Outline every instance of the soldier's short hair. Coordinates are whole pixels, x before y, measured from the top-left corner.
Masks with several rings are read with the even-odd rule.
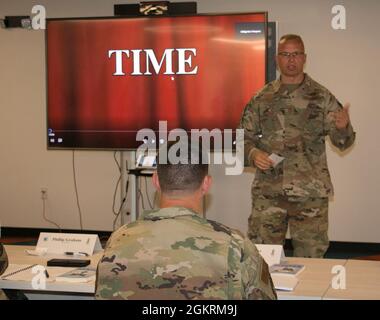
[[[301,36],[294,34],[286,34],[282,36],[279,41],[279,45],[282,44],[286,43],[288,41],[293,41],[297,42],[301,44],[303,48],[305,48],[304,43],[301,37]]]
[[[185,193],[190,193],[198,189],[201,185],[205,177],[208,173],[208,154],[203,148],[201,142],[189,139],[172,142],[167,144],[160,148],[158,157],[157,158],[157,173],[162,193],[174,193],[178,192]],[[160,153],[166,152],[166,161],[162,163],[160,161]],[[175,161],[169,156],[175,154]]]

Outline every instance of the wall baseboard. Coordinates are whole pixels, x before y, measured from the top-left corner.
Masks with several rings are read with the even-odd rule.
[[[342,254],[346,253],[355,254],[362,255],[360,254],[371,255],[380,255],[380,243],[374,243],[354,242],[331,241],[328,249],[327,254],[331,253],[338,252]],[[290,239],[286,239],[284,247],[284,251],[285,250],[293,251],[293,247]]]
[[[1,227],[1,235],[0,242],[1,238],[10,237],[25,237],[38,238],[41,232],[50,232],[59,233],[58,229],[42,228],[26,228],[6,227]],[[92,234],[97,234],[100,239],[107,238],[113,233],[110,231],[96,231],[92,230],[62,229],[61,232],[64,233],[69,233]]]
[[[352,253],[360,255],[362,254],[369,255],[380,255],[380,243],[369,243],[349,242],[345,242],[331,241],[329,246],[328,252],[338,252],[343,254],[346,252]],[[57,232],[57,229],[53,229],[45,228],[41,229],[37,228],[25,228],[5,227],[1,227],[1,238],[10,237],[27,237],[38,238],[40,232]],[[66,229],[62,229],[62,233],[77,233],[98,234],[99,238],[104,241],[109,238],[112,233],[111,231],[106,231],[82,230]],[[291,242],[291,239],[286,239],[284,247],[285,250],[292,251],[293,249]]]

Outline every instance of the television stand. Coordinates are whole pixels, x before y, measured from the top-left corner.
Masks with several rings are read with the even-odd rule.
[[[131,205],[131,222],[136,221],[139,217],[139,209],[138,196],[138,192],[139,178],[142,177],[151,177],[155,171],[154,169],[144,168],[140,168],[138,169],[129,169],[128,171],[128,175],[130,175],[131,181],[131,196],[132,200]]]

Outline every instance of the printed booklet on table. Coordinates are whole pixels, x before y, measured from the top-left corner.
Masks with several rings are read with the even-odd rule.
[[[305,266],[300,264],[275,264],[270,267],[270,273],[273,274],[289,275],[296,276],[300,274],[305,268]]]

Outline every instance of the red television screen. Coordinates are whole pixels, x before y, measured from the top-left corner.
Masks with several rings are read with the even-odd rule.
[[[203,15],[167,17],[48,19],[46,36],[47,54],[47,108],[48,148],[118,149],[135,149],[143,142],[135,140],[138,130],[147,128],[159,132],[159,121],[166,121],[168,131],[179,127],[189,132],[193,129],[236,129],[244,107],[252,95],[262,88],[266,80],[266,13]]]

